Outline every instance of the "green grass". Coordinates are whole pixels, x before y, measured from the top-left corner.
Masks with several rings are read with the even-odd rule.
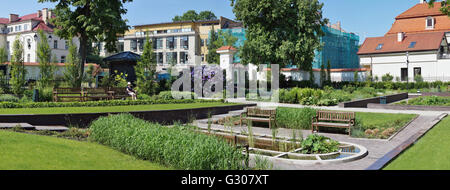
[[[450,97],[446,97],[430,96],[423,96],[425,97],[420,97],[409,100],[407,100],[397,103],[399,105],[410,105],[429,106],[450,106]]]
[[[450,117],[447,117],[436,126],[414,145],[408,149],[397,158],[384,169],[386,170],[450,170],[450,153],[449,149],[450,145]]]
[[[0,115],[4,115],[9,114],[13,115],[22,114],[58,114],[81,113],[93,113],[116,112],[121,112],[142,111],[163,110],[184,109],[195,108],[216,107],[221,106],[234,105],[229,103],[222,103],[215,102],[211,103],[200,103],[178,104],[163,104],[143,105],[121,106],[92,107],[66,107],[44,108],[30,108],[0,109]]]
[[[52,137],[34,135],[4,131],[0,131],[0,170],[163,170],[168,168],[146,161],[140,160],[128,155],[119,152],[107,147],[95,143],[70,140]]]

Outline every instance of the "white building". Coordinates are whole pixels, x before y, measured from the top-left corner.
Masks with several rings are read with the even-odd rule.
[[[389,32],[385,36],[381,37],[367,38],[358,53],[361,65],[369,70],[374,78],[377,77],[381,80],[382,75],[391,74],[396,79],[403,81],[414,81],[414,78],[419,75],[426,81],[450,81],[450,57],[449,53],[450,27],[450,18],[446,15],[440,12],[441,2],[436,2],[433,8],[430,8],[426,1],[422,0],[418,4],[396,17],[396,20]]]
[[[25,64],[30,66],[37,65],[38,61],[37,55],[36,53],[37,45],[40,41],[38,31],[42,29],[48,38],[48,42],[52,51],[52,56],[56,56],[58,62],[65,63],[68,52],[68,41],[59,37],[54,34],[53,25],[49,23],[50,19],[54,16],[51,10],[45,8],[44,10],[39,10],[35,13],[20,17],[16,14],[10,14],[9,18],[0,18],[0,47],[6,48],[8,52],[8,60],[10,61],[14,42],[18,37],[23,45],[24,50],[24,54],[23,56]],[[30,79],[38,78],[38,75],[30,74],[26,77]],[[79,47],[79,42],[77,38],[74,38],[72,42]],[[29,73],[40,73],[31,70]]]

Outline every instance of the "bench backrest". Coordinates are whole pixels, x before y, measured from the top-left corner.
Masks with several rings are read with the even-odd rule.
[[[82,94],[82,89],[80,88],[54,88],[53,91],[54,94]]]
[[[267,117],[276,116],[276,109],[272,110],[267,109],[263,109],[255,107],[251,107],[253,108],[247,108],[247,116],[254,117]]]
[[[115,95],[128,95],[127,91],[126,89],[128,88],[109,88],[109,91],[114,91]]]
[[[107,94],[107,89],[101,88],[85,88],[84,90],[85,94]]]
[[[355,113],[353,112],[343,112],[325,111],[317,111],[317,114],[318,120],[327,121],[333,121],[348,122],[355,119]]]

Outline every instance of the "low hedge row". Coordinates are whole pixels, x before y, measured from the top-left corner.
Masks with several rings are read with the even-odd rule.
[[[93,107],[114,106],[118,106],[141,105],[164,104],[174,104],[197,103],[206,103],[221,102],[225,102],[222,100],[198,100],[200,99],[195,100],[191,99],[175,100],[151,99],[149,100],[138,100],[134,101],[128,100],[123,100],[101,101],[79,102],[29,102],[25,103],[9,102],[0,102],[0,108],[38,108],[61,107]]]
[[[199,133],[181,126],[177,126],[170,128],[162,126],[158,124],[149,123],[143,120],[135,118],[129,114],[123,114],[100,118],[93,122],[90,128],[91,131],[90,138],[98,143],[106,145],[118,150],[132,155],[142,159],[163,164],[177,169],[194,170],[237,170],[244,169],[243,162],[245,158],[241,151],[231,146],[225,141],[218,138]]]

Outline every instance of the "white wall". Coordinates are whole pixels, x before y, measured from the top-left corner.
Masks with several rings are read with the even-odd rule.
[[[414,52],[409,54],[409,67],[406,62],[407,59],[406,53],[394,54],[387,54],[373,55],[372,57],[365,55],[360,57],[361,65],[372,65],[372,71],[373,77],[378,76],[379,80],[381,80],[381,77],[389,73],[390,75],[394,76],[394,81],[397,77],[401,78],[401,68],[409,68],[408,71],[409,81],[414,81],[414,68],[419,67],[421,68],[422,77],[423,77],[425,81],[450,81],[450,60],[446,59],[438,59],[437,53],[433,51],[427,52]]]

